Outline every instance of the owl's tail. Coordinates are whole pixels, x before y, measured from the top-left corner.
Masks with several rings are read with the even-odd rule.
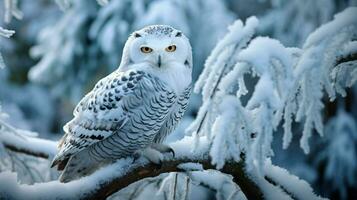
[[[59,178],[59,181],[64,183],[81,178],[81,177],[86,176],[91,174],[100,167],[103,163],[97,161],[93,159],[89,155],[87,150],[84,150],[72,156],[68,161],[68,162]]]

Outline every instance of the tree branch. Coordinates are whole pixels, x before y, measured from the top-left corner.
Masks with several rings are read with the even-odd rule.
[[[170,145],[174,150],[176,154],[176,158],[172,158],[170,154],[166,156],[161,167],[141,159],[133,163],[131,158],[120,160],[116,163],[102,168],[91,175],[65,184],[57,181],[52,181],[48,183],[37,183],[38,189],[33,194],[27,193],[28,197],[47,197],[41,188],[47,188],[48,184],[55,184],[58,191],[72,189],[64,194],[61,192],[57,193],[53,192],[51,197],[68,198],[80,197],[82,199],[105,199],[114,193],[138,181],[151,177],[155,177],[163,173],[176,172],[183,172],[179,165],[185,163],[200,163],[204,169],[217,169],[212,165],[207,153],[209,145],[205,139],[200,138],[200,144],[196,152],[191,152],[193,141],[193,137],[187,137],[180,141],[174,143]],[[24,136],[24,138],[11,134],[0,134],[0,140],[8,150],[43,158],[50,158],[56,151],[56,143],[48,140]],[[232,162],[227,162],[223,168],[219,170],[223,173],[229,174],[233,177],[233,181],[239,186],[248,199],[262,199],[262,193],[256,185],[248,176],[244,169],[244,164],[242,160],[240,163]],[[29,185],[22,184],[15,186],[26,190]]]
[[[163,173],[176,172],[180,172],[184,171],[177,166],[184,163],[192,162],[195,163],[200,163],[205,170],[210,169],[216,169],[209,160],[199,160],[181,159],[179,160],[165,161],[159,169],[157,165],[150,163],[147,164],[134,169],[128,173],[123,176],[115,178],[108,182],[101,184],[101,187],[86,196],[85,199],[105,199],[114,193],[130,185],[131,184],[149,177],[155,177]],[[223,173],[233,175],[233,180],[241,189],[248,199],[262,199],[262,194],[260,190],[256,185],[247,175],[244,169],[242,162],[236,163],[230,162],[225,165],[220,171]]]
[[[0,136],[0,142],[9,150],[16,152],[43,158],[48,159],[52,157],[56,154],[57,148],[57,142],[49,140],[43,139],[28,135],[28,132],[15,128],[1,121],[0,122],[0,130],[1,128]]]
[[[47,159],[49,159],[49,155],[47,153],[39,151],[35,151],[31,149],[27,148],[28,149],[16,147],[15,145],[11,144],[4,144],[5,148],[7,148],[9,150],[19,153],[21,153],[29,155],[36,157]]]

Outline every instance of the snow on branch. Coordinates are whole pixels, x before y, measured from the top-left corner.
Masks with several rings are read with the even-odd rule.
[[[52,158],[56,153],[56,142],[48,140],[37,138],[35,133],[23,130],[17,129],[6,123],[0,119],[0,145],[4,145],[5,148],[9,149],[9,150],[34,156],[48,159]]]
[[[56,143],[52,141],[37,138],[37,133],[23,130],[17,129],[3,121],[7,116],[6,114],[1,112],[1,106],[0,108],[0,172],[3,173],[9,170],[14,171],[19,175],[19,182],[31,184],[37,182],[42,182],[55,179],[57,175],[55,171],[49,169],[49,162],[56,152]]]
[[[257,37],[252,39],[259,21],[253,17],[248,19],[245,25],[239,20],[232,25],[227,34],[217,45],[205,63],[205,68],[195,86],[195,92],[201,92],[203,96],[203,103],[195,120],[187,130],[197,138],[203,135],[207,137],[210,143],[210,156],[213,164],[219,169],[229,160],[240,161],[241,154],[245,154],[245,161],[248,170],[256,171],[263,174],[263,168],[265,160],[274,155],[271,146],[274,131],[284,119],[284,125],[283,147],[287,148],[292,138],[291,126],[293,119],[300,121],[304,118],[304,129],[301,141],[301,146],[306,153],[310,150],[307,142],[314,128],[322,135],[323,122],[321,117],[323,90],[324,88],[332,101],[337,94],[345,95],[344,88],[351,87],[357,79],[356,61],[357,55],[356,36],[357,30],[357,8],[349,8],[341,13],[336,15],[334,20],[320,27],[308,37],[303,49],[284,47],[279,41],[265,37]]]
[[[266,175],[266,180],[272,183],[276,186],[281,186],[280,187],[286,194],[290,194],[290,196],[299,199],[320,200],[325,199],[315,194],[313,190],[309,184],[305,181],[300,179],[296,176],[291,174],[285,169],[272,165],[271,161],[267,159],[267,162],[265,162],[264,170]],[[267,193],[263,193],[267,196],[270,196],[269,200],[270,199],[282,199],[280,198],[275,198],[278,196],[271,196],[278,194],[268,190]],[[289,197],[285,199],[289,199],[291,197]],[[274,188],[278,190],[279,187],[278,188]]]
[[[1,26],[0,28],[0,36],[6,37],[9,38],[15,33],[15,31],[2,28]]]
[[[204,69],[195,85],[194,91],[197,93],[202,90],[203,98],[203,103],[195,120],[186,131],[189,132],[193,132],[197,139],[199,135],[205,135],[211,140],[213,131],[211,127],[213,121],[217,116],[217,106],[213,106],[216,92],[223,76],[229,72],[234,67],[235,59],[235,55],[245,47],[255,32],[259,21],[254,17],[252,17],[247,20],[245,27],[239,19],[234,24],[229,27],[229,31],[226,35],[216,46],[212,51],[211,55],[206,60]],[[239,152],[235,151],[232,155],[236,155],[236,160],[239,160]],[[222,167],[222,161],[214,161],[220,165]],[[238,110],[240,105],[236,105]],[[225,155],[221,159],[225,160]],[[241,120],[245,120],[244,116]],[[234,142],[234,139],[229,141]],[[225,153],[224,148],[222,153]]]
[[[171,173],[161,180],[157,191],[159,192],[168,188],[170,196],[184,197],[188,195],[187,183],[188,179],[194,184],[202,185],[216,192],[216,199],[260,199],[264,197],[268,199],[274,199],[274,197],[285,197],[288,199],[307,197],[312,197],[309,199],[319,199],[312,191],[308,184],[289,174],[283,169],[273,166],[268,161],[263,169],[266,176],[265,178],[254,173],[248,173],[245,169],[243,162],[238,162],[228,161],[218,172],[212,164],[208,156],[209,141],[204,137],[200,137],[200,145],[196,146],[196,151],[192,154],[191,149],[195,144],[194,137],[185,137],[185,138],[170,145],[176,153],[175,159],[170,155],[165,155],[162,166],[158,166],[142,158],[135,161],[131,158],[121,159],[115,163],[104,167],[92,174],[83,178],[66,183],[62,183],[58,181],[53,181],[41,183],[36,183],[32,185],[19,184],[15,173],[9,172],[4,172],[0,173],[0,182],[7,182],[0,189],[0,196],[12,199],[90,199],[104,199],[138,181],[142,183],[130,187],[133,193],[140,191],[140,186],[145,185],[143,182],[148,181],[148,184],[153,181],[152,177],[161,177],[167,173]],[[187,184],[177,184],[180,175],[185,179]],[[292,185],[299,185],[298,189],[290,187]]]
[[[314,129],[322,136],[323,134],[323,125],[321,112],[324,106],[322,100],[324,94],[323,89],[327,92],[328,96],[332,102],[338,93],[345,97],[346,93],[344,88],[352,86],[357,79],[357,55],[357,45],[356,41],[357,35],[357,7],[350,7],[335,16],[334,20],[320,27],[307,38],[302,50],[303,52],[298,62],[294,72],[296,78],[287,100],[284,113],[284,147],[286,148],[291,140],[291,129],[292,117],[295,116],[295,120],[299,122],[303,120],[304,127],[303,131],[303,135],[300,141],[301,146],[305,153],[308,153],[310,149],[308,144],[308,140],[311,136]]]
[[[207,149],[208,141],[201,137],[200,147],[197,147],[197,151],[193,154],[190,150],[193,145],[193,137],[186,137],[186,138],[170,145],[176,153],[175,159],[168,155],[166,156],[162,166],[158,167],[157,165],[150,163],[144,159],[140,159],[133,162],[133,158],[122,159],[111,165],[102,168],[91,175],[68,183],[61,183],[58,181],[53,181],[45,183],[37,183],[33,185],[18,184],[16,180],[16,175],[9,172],[4,172],[0,174],[0,182],[7,181],[6,186],[0,188],[0,195],[17,199],[25,198],[44,199],[53,199],[57,198],[64,199],[78,198],[85,199],[104,199],[117,191],[126,187],[133,183],[149,177],[154,177],[164,173],[173,172],[181,172],[186,173],[195,182],[203,182],[208,185],[207,180],[218,180],[212,179],[211,175],[219,172],[212,172],[203,176],[202,174],[208,169],[215,169],[208,159]],[[237,192],[232,193],[231,189],[224,189],[220,191],[233,196],[244,196],[255,199],[262,197],[261,196],[260,190],[245,172],[242,163],[227,162],[221,171],[226,174],[230,174],[237,186],[231,186],[236,188]],[[218,185],[213,181],[211,187],[220,190]],[[191,168],[197,165],[203,166],[200,168]]]
[[[10,23],[13,16],[14,18],[21,20],[23,17],[23,13],[19,10],[18,5],[18,0],[4,0],[4,4],[5,12],[4,19],[5,23]]]
[[[4,60],[0,52],[0,69],[6,68],[5,67],[5,65]]]
[[[13,30],[3,29],[5,28],[0,27],[0,36],[4,37],[9,38],[16,32]],[[5,66],[4,60],[0,52],[0,69],[4,68]]]
[[[212,159],[212,164],[216,164],[218,169],[224,166],[225,161],[232,159],[239,162],[241,153],[245,154],[248,169],[258,168],[261,173],[264,160],[273,154],[271,147],[273,132],[279,124],[282,112],[278,112],[284,105],[284,100],[290,88],[293,77],[292,67],[294,63],[295,55],[299,53],[298,49],[284,47],[279,41],[264,37],[258,37],[251,40],[259,21],[253,17],[248,19],[245,26],[238,19],[230,28],[230,32],[219,42],[206,62],[205,69],[195,87],[195,91],[199,92],[202,88],[203,104],[196,119],[188,130],[197,135],[206,135],[211,143],[210,155]],[[258,79],[254,91],[250,91],[248,100],[244,106],[243,96],[247,95],[249,91],[247,90],[245,76],[250,79],[254,78]]]

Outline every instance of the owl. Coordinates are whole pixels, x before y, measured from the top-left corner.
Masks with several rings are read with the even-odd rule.
[[[63,171],[59,179],[62,182],[67,182],[90,174],[100,167],[121,158],[136,155],[142,155],[153,163],[160,164],[165,152],[173,152],[170,147],[162,143],[166,136],[173,131],[185,112],[191,91],[192,61],[192,51],[188,38],[180,31],[165,25],[152,25],[144,28],[131,34],[125,44],[121,62],[118,69],[99,81],[94,87],[79,103],[73,112],[74,118],[63,127],[65,133],[58,146],[59,150],[52,162],[52,167],[57,166],[57,169]]]

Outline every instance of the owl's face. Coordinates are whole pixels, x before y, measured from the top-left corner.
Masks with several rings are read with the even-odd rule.
[[[187,38],[179,31],[169,26],[158,25],[147,27],[133,33],[130,37],[128,41],[130,44],[127,50],[129,63],[135,64],[144,63],[148,63],[151,67],[161,69],[168,68],[176,64],[183,64],[180,66],[191,68],[192,66],[192,53],[190,44]]]

